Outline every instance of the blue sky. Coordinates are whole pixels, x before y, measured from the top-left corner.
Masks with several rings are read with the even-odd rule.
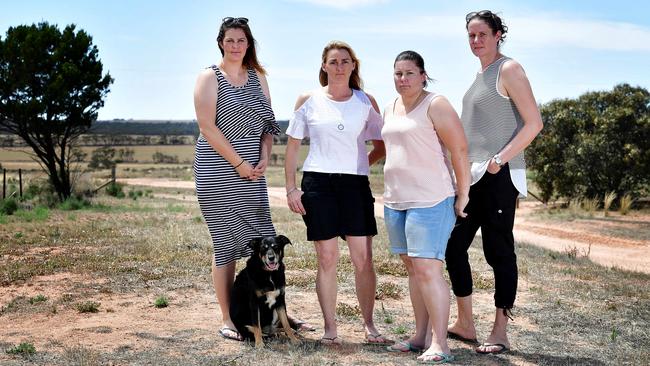
[[[472,55],[466,41],[464,17],[467,12],[486,8],[500,13],[510,28],[502,52],[520,62],[526,70],[538,102],[544,103],[556,98],[575,97],[587,91],[611,89],[615,84],[624,82],[650,89],[650,4],[646,1],[567,1],[551,0],[533,1],[509,0],[484,2],[480,1],[316,0],[164,1],[125,0],[103,1],[30,1],[0,0],[0,34],[4,37],[9,26],[47,21],[60,27],[73,23],[92,35],[105,68],[116,79],[98,118],[169,119],[194,119],[192,93],[196,77],[203,67],[218,63],[220,56],[215,39],[220,20],[226,16],[246,16],[257,40],[260,61],[267,68],[273,106],[277,119],[289,119],[296,99],[301,92],[318,87],[318,73],[322,48],[329,41],[335,39],[346,41],[354,48],[361,61],[361,71],[366,90],[374,96],[382,107],[396,96],[392,81],[393,58],[401,51],[411,49],[423,54],[429,75],[438,81],[428,89],[446,95],[459,112],[463,94],[472,81],[479,66],[478,60]]]

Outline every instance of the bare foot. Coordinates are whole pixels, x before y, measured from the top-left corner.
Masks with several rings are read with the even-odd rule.
[[[448,327],[448,334],[452,334],[456,335],[455,339],[463,340],[460,338],[462,338],[468,341],[475,341],[477,337],[476,334],[476,330],[473,324],[470,326],[462,326],[457,322],[452,325],[452,326]],[[454,338],[453,336],[449,338]]]

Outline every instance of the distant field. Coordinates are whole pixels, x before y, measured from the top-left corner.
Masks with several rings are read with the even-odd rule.
[[[192,162],[194,157],[194,145],[150,145],[146,146],[115,146],[115,150],[122,148],[134,149],[134,159],[138,162],[144,163],[153,162],[152,155],[157,152],[168,155],[177,156],[180,163],[185,163]],[[21,147],[19,148],[0,148],[0,163],[11,162],[28,162],[33,160],[28,153],[32,151],[29,147]],[[82,147],[81,150],[87,154],[86,161],[89,161],[92,153],[98,147]]]
[[[145,146],[114,146],[116,150],[122,148],[129,148],[134,150],[134,159],[140,163],[153,163],[152,155],[157,152],[173,156],[177,156],[179,163],[192,163],[194,156],[194,145],[149,145]],[[7,162],[29,162],[33,161],[29,154],[32,150],[27,147],[22,147],[18,148],[0,148],[0,161],[3,165]],[[271,152],[279,156],[278,162],[283,164],[286,145],[274,145]],[[299,159],[300,162],[304,161],[308,152],[308,146],[304,145],[300,148]],[[81,150],[87,154],[86,161],[89,161],[91,154],[98,147],[82,147]]]

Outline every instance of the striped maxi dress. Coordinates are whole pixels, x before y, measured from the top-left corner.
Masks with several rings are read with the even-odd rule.
[[[253,237],[276,235],[271,219],[266,181],[264,177],[254,181],[241,178],[232,165],[216,152],[203,136],[198,137],[195,153],[194,169],[197,197],[204,218],[208,226],[214,249],[215,265],[222,266],[251,255],[253,251],[246,245]],[[213,68],[218,80],[218,91],[216,125],[240,156],[255,167],[259,161],[262,134],[279,134],[280,130],[268,100],[263,93],[257,74],[253,69],[248,69],[248,79],[245,85],[238,87],[232,86],[214,64]]]

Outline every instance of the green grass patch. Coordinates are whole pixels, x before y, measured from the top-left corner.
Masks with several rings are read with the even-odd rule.
[[[47,297],[41,294],[38,295],[33,297],[32,296],[29,300],[29,303],[33,305],[36,304],[47,301],[48,299]]]
[[[58,207],[60,210],[69,211],[78,210],[89,207],[91,205],[90,201],[85,199],[72,196],[68,198],[64,201],[59,204]]]
[[[19,355],[27,356],[30,355],[37,353],[35,347],[32,343],[24,342],[18,345],[6,350],[6,354]]]
[[[49,217],[50,212],[48,208],[42,206],[38,206],[32,210],[19,209],[13,214],[22,221],[27,222],[31,222],[35,221],[39,222],[46,221]]]
[[[157,298],[156,298],[154,302],[154,306],[157,308],[164,308],[169,306],[169,301],[167,297],[163,295],[162,295]]]
[[[169,204],[166,208],[168,212],[174,213],[178,213],[185,212],[186,210],[185,206],[173,204]]]

